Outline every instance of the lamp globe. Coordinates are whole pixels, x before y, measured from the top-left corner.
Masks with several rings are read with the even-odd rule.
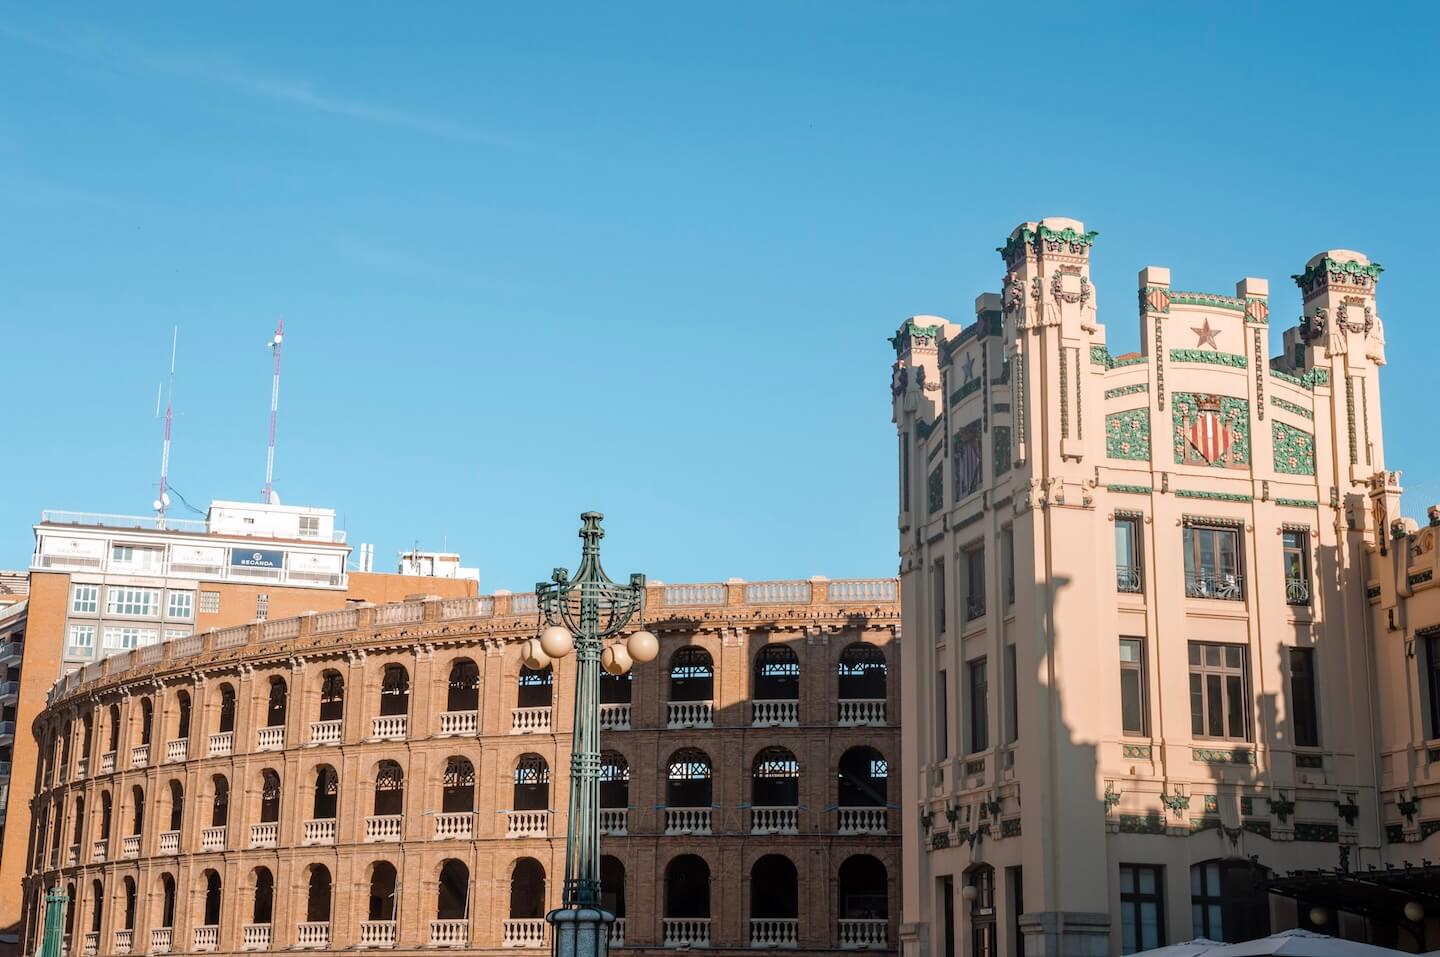
[[[553,659],[563,658],[573,650],[574,640],[569,630],[561,626],[551,625],[542,632],[539,639],[539,644],[546,655]]]
[[[641,663],[647,663],[654,660],[658,656],[659,648],[658,640],[654,634],[646,630],[640,630],[629,636],[625,644],[625,648],[632,660]]]
[[[550,658],[545,652],[537,639],[532,638],[522,642],[520,651],[522,660],[525,666],[535,671],[544,670],[550,663]]]
[[[617,676],[623,675],[629,671],[633,663],[632,658],[623,644],[616,643],[603,648],[600,658],[601,667],[609,674]]]

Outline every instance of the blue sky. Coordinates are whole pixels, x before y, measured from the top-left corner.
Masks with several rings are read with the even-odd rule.
[[[1019,221],[1068,214],[1099,230],[1093,276],[1114,352],[1136,345],[1135,272],[1148,263],[1171,266],[1176,287],[1226,292],[1245,274],[1272,280],[1272,352],[1301,305],[1288,276],[1326,247],[1359,248],[1387,267],[1379,292],[1391,357],[1384,378],[1388,465],[1403,469],[1411,513],[1440,498],[1433,430],[1433,223],[1440,219],[1440,146],[1429,45],[1440,19],[1429,4],[1377,13],[1348,4],[970,6],[770,2],[713,4],[428,4],[65,5],[0,4],[0,346],[6,383],[7,465],[0,483],[0,567],[24,567],[41,508],[144,513],[156,490],[162,429],[153,411],[173,325],[181,326],[171,483],[201,508],[211,498],[257,498],[263,479],[271,331],[278,315],[288,323],[275,482],[285,502],[334,506],[353,541],[375,542],[379,568],[405,546],[459,549],[487,588],[525,588],[576,558],[579,511],[606,511],[608,569],[672,581],[893,574],[896,565],[888,336],[906,314],[937,313],[969,322],[975,294],[1000,287],[999,243]]]

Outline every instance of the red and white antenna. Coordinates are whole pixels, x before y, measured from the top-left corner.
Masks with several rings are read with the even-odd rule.
[[[164,423],[161,470],[158,496],[152,504],[156,514],[158,527],[164,527],[165,515],[171,501],[168,492],[168,472],[173,414],[173,390],[178,342],[178,326],[172,331],[172,356],[170,366]],[[159,398],[157,393],[157,416]]]
[[[269,437],[267,453],[265,483],[261,501],[267,504],[274,504],[276,499],[273,489],[273,471],[281,366],[281,351],[283,336],[283,317],[277,321],[277,327],[273,338],[267,345],[273,351],[274,361],[269,426]]]

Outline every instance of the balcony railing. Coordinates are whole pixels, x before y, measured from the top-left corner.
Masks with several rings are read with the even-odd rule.
[[[886,699],[839,699],[839,725],[844,726],[882,726],[886,724]]]
[[[707,835],[712,833],[712,808],[665,808],[666,834],[696,834]]]
[[[856,834],[883,835],[887,833],[887,813],[885,807],[842,807],[838,809],[838,834]]]
[[[393,920],[374,920],[360,922],[358,946],[362,948],[391,948],[395,947],[397,922]]]
[[[507,832],[507,837],[545,837],[548,833],[548,824],[549,814],[548,810],[511,810],[506,812],[508,825]]]
[[[116,755],[114,751],[110,751],[102,754],[100,758],[100,764],[99,766],[101,774],[110,774],[115,771],[116,763]]]
[[[1309,606],[1311,598],[1311,592],[1309,580],[1302,578],[1286,578],[1286,599],[1288,604],[1299,606]]]
[[[181,738],[168,741],[166,745],[166,762],[182,762],[186,760],[188,756],[188,739]]]
[[[149,760],[149,743],[133,746],[131,752],[131,768],[142,768],[148,766]]]
[[[608,934],[608,946],[612,948],[626,947],[625,929],[626,931],[626,918],[622,917],[616,917],[610,926]]]
[[[430,922],[430,947],[454,947],[463,948],[469,945],[469,921],[465,919],[437,919]]]
[[[1233,574],[1187,573],[1185,581],[1186,595],[1191,598],[1243,601],[1243,588],[1240,578]]]
[[[233,754],[234,731],[212,733],[209,737],[208,746],[208,756],[227,756]]]
[[[403,815],[377,815],[367,817],[365,838],[366,842],[396,842],[401,840],[403,829]]]
[[[795,700],[765,700],[752,700],[752,727],[796,727],[799,723],[799,702]]]
[[[133,930],[122,929],[114,931],[114,942],[113,949],[115,954],[120,955],[128,955],[132,952],[134,934]]]
[[[193,928],[192,947],[193,952],[210,952],[216,950],[218,946],[218,925],[201,925]]]
[[[101,839],[94,842],[92,846],[92,863],[102,863],[107,860],[108,850],[108,839]]]
[[[773,807],[751,806],[751,834],[798,834],[798,807]]]
[[[512,728],[511,733],[548,733],[551,729],[551,716],[552,708],[548,706],[517,708],[512,709]]]
[[[632,706],[628,703],[600,703],[600,726],[602,730],[630,730]]]
[[[628,808],[605,808],[601,807],[599,811],[599,831],[600,835],[621,836],[628,834]]]
[[[755,948],[796,948],[798,944],[798,918],[752,918],[750,922],[750,947]]]
[[[983,596],[968,596],[965,604],[966,622],[971,621],[983,617],[986,612],[986,604]]]
[[[342,738],[342,719],[331,719],[312,722],[310,726],[310,743],[317,745],[338,744]]]
[[[222,825],[203,828],[201,837],[200,850],[205,851],[223,850],[226,846],[227,826]]]
[[[296,947],[306,949],[328,949],[330,941],[330,921],[321,922],[302,922],[297,924]]]
[[[839,919],[838,924],[840,948],[848,950],[865,949],[885,949],[888,942],[888,919]]]
[[[449,711],[440,713],[439,730],[440,735],[471,735],[476,733],[478,728],[478,711]]]
[[[122,836],[122,857],[127,858],[138,858],[140,854],[140,850],[141,836],[137,834]]]
[[[261,924],[247,924],[243,926],[242,950],[251,951],[267,950],[271,947],[272,933],[272,926],[269,922]]]
[[[672,728],[706,728],[713,727],[713,701],[691,701],[689,702],[667,702],[667,727]]]
[[[66,862],[67,866],[74,866],[79,863],[80,853],[80,844],[73,844],[68,846],[66,854]]]
[[[543,918],[531,918],[515,919],[504,920],[502,946],[508,948],[518,948],[539,949],[544,947],[546,922]]]
[[[663,918],[663,946],[670,948],[704,948],[710,946],[710,918]]]
[[[57,846],[51,848],[48,855],[48,865],[50,870],[58,869],[60,865],[60,848]]]
[[[178,854],[179,850],[179,838],[180,834],[179,830],[168,830],[160,833],[159,837],[158,846],[159,853],[163,855],[174,854]]]
[[[323,845],[334,844],[336,839],[336,818],[306,820],[303,825],[302,845]]]
[[[100,936],[98,932],[88,932],[84,934],[82,948],[82,957],[94,957],[98,953]]]
[[[1143,592],[1143,584],[1140,567],[1132,565],[1116,565],[1116,586],[1118,592],[1139,594]]]
[[[379,740],[403,740],[407,737],[408,715],[384,715],[372,717],[372,737]]]
[[[250,847],[255,848],[273,848],[277,846],[278,832],[278,822],[262,822],[251,825]]]
[[[167,954],[172,950],[173,936],[173,927],[167,927],[151,928],[149,954]]]
[[[85,778],[88,770],[88,757],[84,756],[80,756],[76,761],[75,772],[75,777],[77,781]]]
[[[435,830],[434,839],[439,840],[470,840],[473,835],[473,812],[446,812],[435,815]]]
[[[284,725],[262,727],[257,729],[256,750],[260,751],[283,750],[285,745],[285,729]]]

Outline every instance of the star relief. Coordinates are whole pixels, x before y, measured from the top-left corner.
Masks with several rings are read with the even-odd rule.
[[[1196,347],[1198,348],[1207,344],[1218,351],[1218,347],[1216,340],[1219,330],[1214,329],[1209,325],[1208,318],[1203,320],[1201,327],[1191,327],[1198,337]]]
[[[974,377],[974,360],[973,355],[967,353],[962,365],[964,381],[966,383],[970,382]]]

